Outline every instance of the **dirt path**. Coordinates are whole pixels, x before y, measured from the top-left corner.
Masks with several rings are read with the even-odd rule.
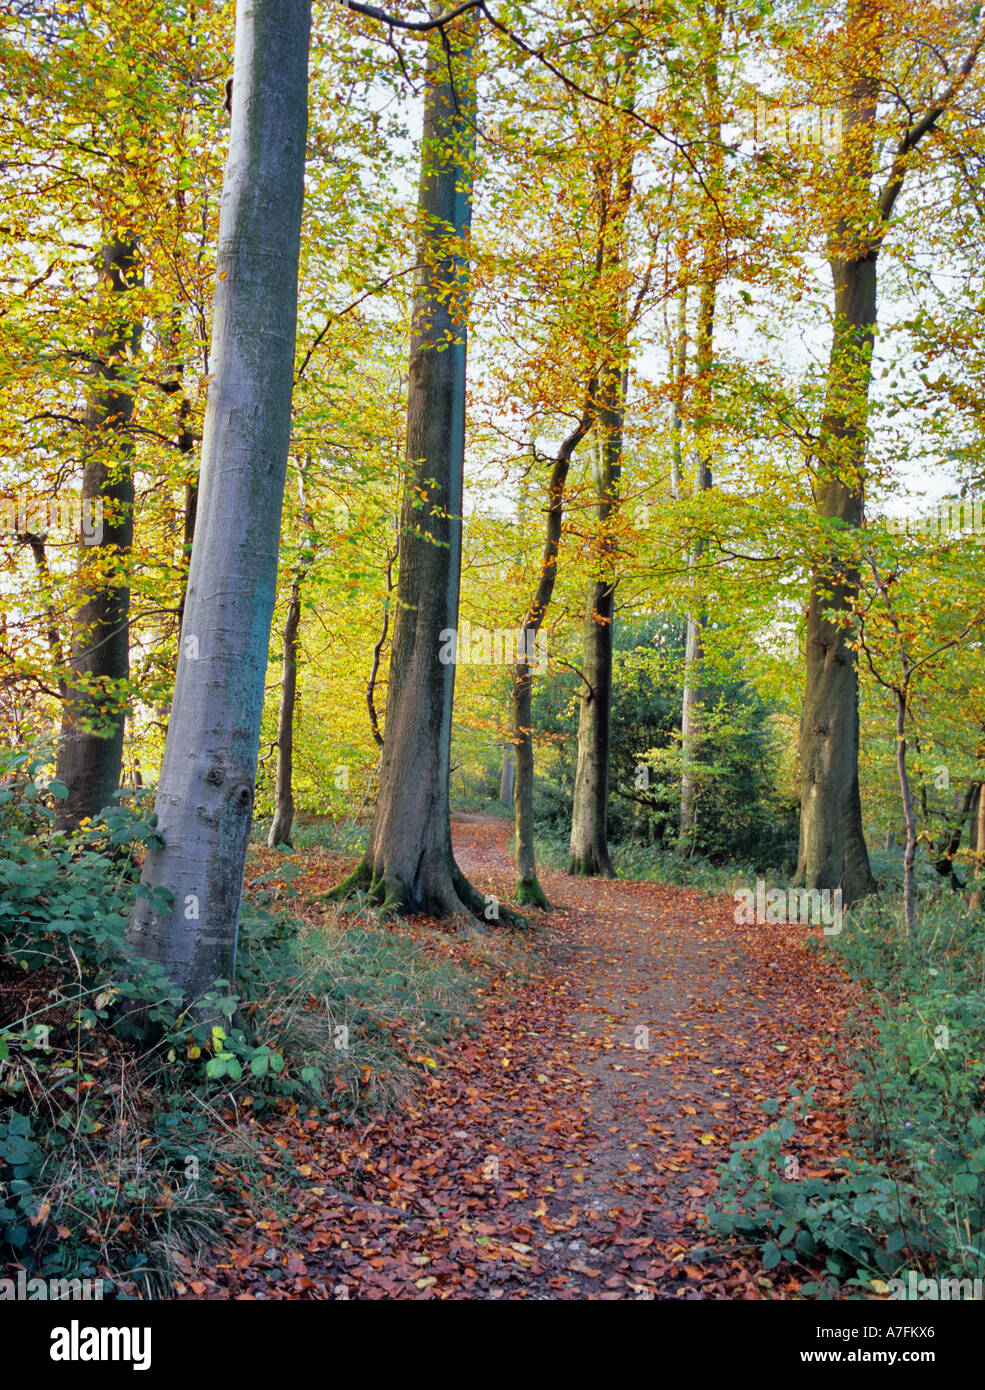
[[[233,1297],[742,1298],[795,1296],[800,1283],[791,1273],[763,1272],[753,1254],[729,1252],[711,1240],[702,1218],[718,1165],[736,1139],[748,1138],[769,1123],[760,1106],[767,1097],[785,1098],[790,1084],[815,1084],[817,1109],[795,1141],[802,1172],[829,1172],[844,1143],[838,1100],[848,1083],[835,1047],[848,1001],[842,982],[805,948],[803,927],[738,928],[729,903],[686,890],[639,883],[584,881],[546,872],[541,880],[555,908],[544,917],[544,969],[527,985],[492,990],[477,1039],[463,1038],[447,1049],[421,1103],[402,1117],[327,1140],[317,1120],[297,1118],[274,1139],[311,1172],[310,1185],[299,1189],[292,1230],[246,1233],[208,1294]],[[477,887],[507,899],[513,879],[506,849],[510,826],[494,818],[460,817],[454,825],[456,854]],[[325,1188],[343,1188],[366,1200],[341,1205]]]

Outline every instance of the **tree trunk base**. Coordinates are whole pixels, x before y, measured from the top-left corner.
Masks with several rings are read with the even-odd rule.
[[[517,880],[515,889],[514,900],[519,906],[533,906],[546,911],[550,909],[550,903],[539,883],[535,872],[525,877]]]
[[[465,919],[470,932],[490,935],[485,924],[490,900],[475,889],[452,859],[448,874],[437,875],[436,880],[412,894],[404,881],[399,876],[377,875],[370,859],[366,857],[339,885],[311,901],[339,903],[361,892],[366,893],[381,918],[419,914],[439,919]],[[495,920],[521,929],[527,925],[524,917],[497,903]]]
[[[344,901],[351,897],[358,891],[366,892],[370,889],[372,881],[372,873],[368,863],[364,860],[334,888],[313,898],[312,902],[330,903]]]
[[[616,875],[607,852],[592,851],[582,856],[571,855],[567,872],[573,876],[598,877],[614,879]]]
[[[835,873],[828,866],[822,871],[808,873],[801,861],[791,881],[791,886],[811,890],[831,890],[841,888],[843,896],[843,905],[847,908],[867,897],[879,893],[879,885],[868,869],[867,862],[864,867],[856,866],[842,866],[841,873]]]

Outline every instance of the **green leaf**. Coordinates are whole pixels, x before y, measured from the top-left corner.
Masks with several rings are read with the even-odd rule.
[[[762,1264],[765,1269],[771,1269],[776,1267],[782,1262],[783,1256],[779,1246],[773,1241],[769,1241],[762,1248]]]

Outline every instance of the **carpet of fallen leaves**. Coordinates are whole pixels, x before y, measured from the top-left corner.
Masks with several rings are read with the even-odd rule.
[[[577,879],[546,872],[543,884],[555,905],[533,950],[535,968],[529,981],[494,980],[486,990],[478,1036],[462,1035],[435,1053],[436,1068],[411,1106],[386,1120],[353,1126],[287,1106],[252,1122],[272,1153],[285,1150],[299,1167],[290,1191],[290,1219],[264,1208],[259,1190],[234,1223],[235,1237],[208,1268],[188,1269],[179,1298],[796,1299],[801,1281],[789,1268],[763,1272],[754,1251],[717,1243],[703,1220],[716,1169],[735,1141],[753,1136],[770,1122],[760,1107],[766,1098],[786,1099],[790,1083],[815,1086],[815,1109],[794,1141],[802,1174],[837,1174],[847,1149],[843,1097],[851,1083],[837,1045],[852,995],[842,976],[805,946],[805,927],[739,927],[730,900],[652,884]],[[508,900],[512,877],[505,849],[510,827],[492,818],[458,817],[454,826],[457,857],[478,887]]]

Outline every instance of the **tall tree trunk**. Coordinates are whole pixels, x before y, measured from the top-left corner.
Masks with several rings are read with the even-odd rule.
[[[615,544],[609,528],[618,508],[621,467],[625,376],[620,368],[608,370],[602,389],[602,406],[599,413],[598,519],[603,530],[598,573],[590,584],[583,626],[583,669],[584,685],[579,708],[578,748],[573,800],[568,873],[581,875],[615,877],[607,842],[614,603],[615,587]]]
[[[904,885],[903,892],[905,921],[908,932],[912,933],[915,927],[916,915],[915,863],[917,844],[916,816],[907,767],[907,746],[905,734],[907,706],[907,694],[905,685],[895,690],[896,706],[896,763],[906,830],[904,857]]]
[[[858,200],[865,200],[873,171],[880,56],[878,28],[872,28],[871,0],[853,0],[846,29],[860,36],[854,75],[849,86],[842,159],[844,205],[835,223],[829,241],[829,260],[834,290],[834,319],[825,406],[817,448],[818,470],[815,503],[818,518],[857,529],[862,525],[868,397],[876,319],[878,241],[850,215]],[[800,841],[796,881],[809,888],[842,889],[846,905],[875,890],[863,832],[858,774],[858,679],[851,616],[858,591],[857,568],[835,553],[814,567],[808,606],[804,705],[800,729],[801,808]]]
[[[447,49],[441,35],[429,35],[420,187],[418,261],[422,267],[415,294],[409,376],[407,431],[408,482],[402,504],[399,568],[378,799],[366,854],[354,873],[333,891],[337,897],[363,887],[385,911],[423,912],[435,916],[485,915],[486,903],[461,874],[452,853],[449,806],[450,754],[461,561],[469,256],[475,128],[474,65],[475,20],[470,16],[444,29]]]
[[[121,235],[105,244],[101,254],[109,323],[97,334],[97,382],[85,411],[85,437],[90,451],[83,472],[82,499],[102,509],[102,534],[80,565],[84,600],[75,618],[57,761],[57,775],[69,793],[60,805],[59,826],[73,826],[109,805],[120,784],[129,671],[129,591],[128,570],[133,537],[132,445],[128,429],[135,405],[130,361],[139,349],[141,326],[126,313],[126,293],[141,281],[137,247],[133,240]]]
[[[614,604],[618,547],[614,526],[619,510],[625,407],[629,367],[629,318],[626,305],[627,225],[632,200],[634,155],[632,123],[625,115],[615,145],[615,154],[605,154],[596,164],[596,187],[599,204],[599,242],[603,245],[599,329],[603,358],[598,374],[599,396],[596,422],[598,453],[596,484],[599,543],[587,598],[583,628],[583,689],[579,710],[578,743],[569,850],[569,874],[614,876],[607,843]],[[619,81],[628,88],[624,110],[631,110],[635,100],[635,53],[624,56]]]
[[[704,705],[705,693],[703,684],[704,662],[703,632],[707,617],[704,607],[697,613],[687,615],[686,628],[682,698],[681,733],[682,764],[678,848],[683,855],[694,854],[698,822],[698,802],[696,765],[700,755],[700,715]],[[699,539],[692,551],[692,568],[699,563],[703,547]],[[710,487],[710,482],[699,484],[703,487]]]
[[[191,428],[192,403],[185,388],[185,368],[180,350],[181,342],[180,313],[176,308],[172,315],[170,337],[171,352],[174,358],[171,379],[164,383],[159,383],[168,394],[181,393],[177,414],[177,446],[184,459],[191,455],[195,446],[195,436]],[[198,493],[198,469],[185,483],[185,503],[183,520],[182,583],[178,609],[178,629],[180,633],[184,611],[189,567],[194,535]]]
[[[178,627],[179,633],[183,623],[191,556],[193,546],[198,503],[199,481],[199,474],[187,482],[185,488],[185,503],[183,521],[183,534],[182,587],[178,610]],[[189,453],[193,445],[192,435],[183,427],[179,435],[179,446],[183,454]]]
[[[241,0],[237,7],[231,132],[220,216],[216,303],[197,515],[175,691],[155,809],[163,847],[147,853],[142,885],[154,895],[138,899],[128,938],[134,954],[159,962],[189,1000],[198,997],[218,978],[233,975],[245,855],[252,817],[264,684],[276,586],[279,533],[291,428],[300,236],[306,142],[310,0]]]
[[[825,407],[817,448],[816,512],[821,521],[857,531],[863,520],[868,399],[877,308],[877,258],[914,153],[956,98],[985,45],[985,23],[980,23],[970,48],[945,90],[927,109],[913,117],[899,140],[885,185],[874,198],[870,189],[876,168],[876,114],[882,78],[884,13],[877,0],[850,0],[845,27],[850,70],[836,197],[841,201],[829,241],[828,253],[834,289],[834,322]],[[818,889],[841,887],[846,905],[876,890],[863,833],[858,773],[858,676],[851,642],[858,578],[851,552],[838,554],[832,541],[832,552],[814,568],[809,599],[804,704],[800,733],[801,817],[797,882]]]
[[[863,833],[858,772],[859,719],[858,678],[850,618],[858,591],[857,569],[835,553],[814,569],[808,606],[805,689],[800,738],[801,796],[800,848],[796,880],[808,888],[831,889],[840,886],[847,905],[875,890]],[[831,262],[835,291],[835,319],[826,410],[817,449],[821,472],[815,505],[819,517],[855,528],[862,526],[865,435],[871,352],[876,320],[876,251],[864,256]]]
[[[303,465],[299,470],[298,485],[301,514],[307,541],[294,572],[282,637],[282,674],[278,721],[274,811],[268,838],[268,847],[274,849],[283,843],[293,849],[290,838],[295,814],[293,787],[294,759],[294,717],[296,708],[298,641],[302,610],[301,597],[306,578],[315,558],[317,535],[313,517],[305,503],[306,481]]]
[[[371,732],[375,743],[382,749],[385,742],[380,727],[376,703],[376,690],[383,653],[389,632],[391,617],[391,603],[394,586],[393,581],[393,568],[399,556],[399,534],[397,543],[386,551],[385,582],[385,595],[383,605],[383,619],[380,633],[373,649],[370,671],[366,687],[366,700]]]
[[[972,844],[974,871],[974,886],[969,897],[969,907],[974,910],[981,910],[985,897],[983,890],[985,883],[985,782],[978,784],[976,804],[974,814]]]
[[[699,574],[705,541],[699,531],[688,556],[694,602],[686,620],[681,729],[682,769],[678,849],[686,855],[694,852],[698,823],[698,782],[695,767],[701,756],[701,718],[705,700],[704,633],[707,616]],[[693,415],[695,491],[699,497],[712,486],[709,437],[714,331],[718,282],[720,277],[721,215],[718,206],[705,207],[702,274],[695,347],[696,366]],[[721,135],[721,103],[718,68],[724,18],[724,7],[716,4],[707,22],[702,11],[702,21],[707,48],[702,66],[706,107],[708,149],[707,180],[714,199],[724,187]]]
[[[575,428],[563,442],[556,457],[549,485],[549,500],[544,554],[538,585],[522,625],[522,645],[515,668],[512,696],[513,746],[515,750],[516,772],[513,794],[515,817],[516,901],[521,904],[531,904],[545,909],[550,906],[536,875],[533,789],[534,767],[532,716],[532,688],[537,638],[552,597],[556,581],[558,553],[562,529],[564,493],[571,460],[577,447],[591,428],[596,408],[597,383],[593,381],[588,388],[588,400]]]
[[[294,576],[282,640],[283,667],[278,718],[275,800],[274,816],[268,836],[268,847],[275,848],[282,844],[292,847],[290,839],[295,811],[293,791],[294,715],[296,702],[298,637],[301,615],[301,577]]]
[[[704,652],[704,629],[707,619],[704,601],[699,601],[687,616],[686,627],[681,729],[682,765],[679,835],[678,847],[683,854],[693,853],[698,819],[697,779],[694,766],[701,756],[701,715],[705,699]],[[717,287],[717,249],[710,248],[701,290],[697,334],[697,366],[694,463],[696,492],[699,496],[712,487],[707,415],[712,359],[714,322]],[[700,586],[698,574],[704,549],[704,538],[699,534],[694,540],[689,556],[692,586]]]

